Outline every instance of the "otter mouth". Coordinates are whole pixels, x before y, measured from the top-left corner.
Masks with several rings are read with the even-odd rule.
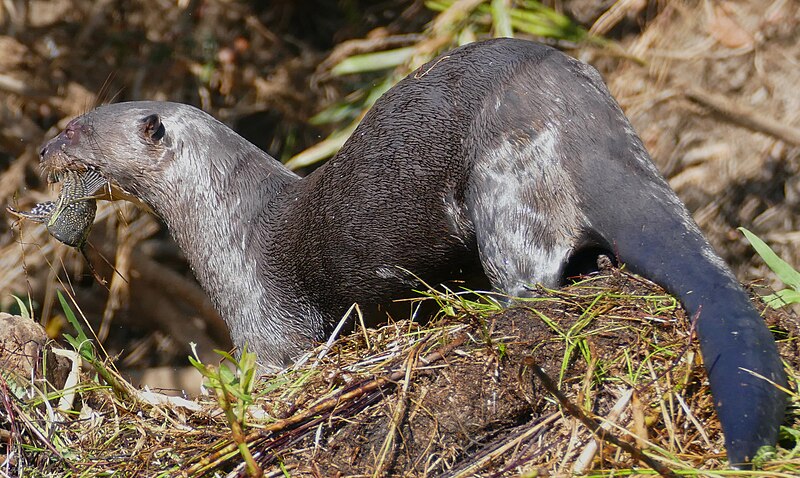
[[[94,193],[110,183],[98,171],[89,169],[82,171],[67,169],[62,171],[55,170],[47,172],[47,179],[49,183],[61,182],[62,186],[56,201],[48,201],[36,204],[30,211],[18,211],[8,206],[8,212],[18,217],[45,224],[49,233],[59,241],[69,246],[82,249],[85,243],[95,218],[96,204]]]
[[[56,201],[48,201],[36,204],[30,211],[17,210],[8,205],[7,211],[16,217],[45,224],[49,233],[63,244],[83,250],[85,244],[94,221],[97,207],[95,202],[99,199],[112,201],[125,200],[143,205],[139,199],[102,174],[98,169],[82,166],[76,167],[45,167],[44,173],[48,184],[62,183]]]
[[[64,183],[69,179],[75,184],[80,184],[79,188],[87,195],[83,197],[66,197],[69,201],[83,200],[129,201],[149,210],[150,208],[140,200],[137,196],[121,187],[114,179],[109,177],[98,169],[78,163],[73,162],[67,166],[42,165],[43,172],[49,185],[63,183],[59,199],[65,194]],[[71,194],[68,189],[67,194]]]

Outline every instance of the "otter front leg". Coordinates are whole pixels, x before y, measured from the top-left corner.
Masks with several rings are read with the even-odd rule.
[[[307,352],[312,349],[315,344],[323,339],[321,335],[309,338],[306,328],[310,326],[302,320],[302,316],[296,317],[287,317],[283,320],[275,321],[259,321],[249,320],[228,322],[231,329],[231,336],[238,356],[245,350],[256,353],[258,357],[258,368],[263,373],[275,373],[290,366]]]

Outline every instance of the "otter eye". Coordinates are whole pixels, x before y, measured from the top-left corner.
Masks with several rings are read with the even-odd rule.
[[[158,142],[165,136],[165,128],[158,114],[152,114],[141,120],[143,133],[145,137],[153,142]]]

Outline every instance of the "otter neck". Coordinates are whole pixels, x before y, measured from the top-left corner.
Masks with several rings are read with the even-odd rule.
[[[270,215],[269,207],[286,187],[301,179],[268,155],[251,144],[242,147],[213,148],[201,157],[190,157],[191,161],[173,161],[174,167],[166,171],[164,176],[166,189],[152,191],[157,197],[148,198],[151,205],[159,207],[155,211],[164,218],[171,233],[185,254],[196,277],[229,327],[233,338],[246,336],[241,329],[249,323],[258,323],[267,311],[264,306],[274,302],[268,299],[268,286],[259,272],[261,256],[258,252],[263,245],[263,218]]]

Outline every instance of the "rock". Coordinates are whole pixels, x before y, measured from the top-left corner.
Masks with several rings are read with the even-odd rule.
[[[42,326],[31,319],[5,313],[0,313],[0,375],[7,380],[14,381],[19,387],[27,387],[32,381],[40,382],[43,376],[55,389],[61,389],[65,383],[67,375],[70,369],[70,362],[67,358],[58,356],[52,352],[52,343],[47,336]]]

